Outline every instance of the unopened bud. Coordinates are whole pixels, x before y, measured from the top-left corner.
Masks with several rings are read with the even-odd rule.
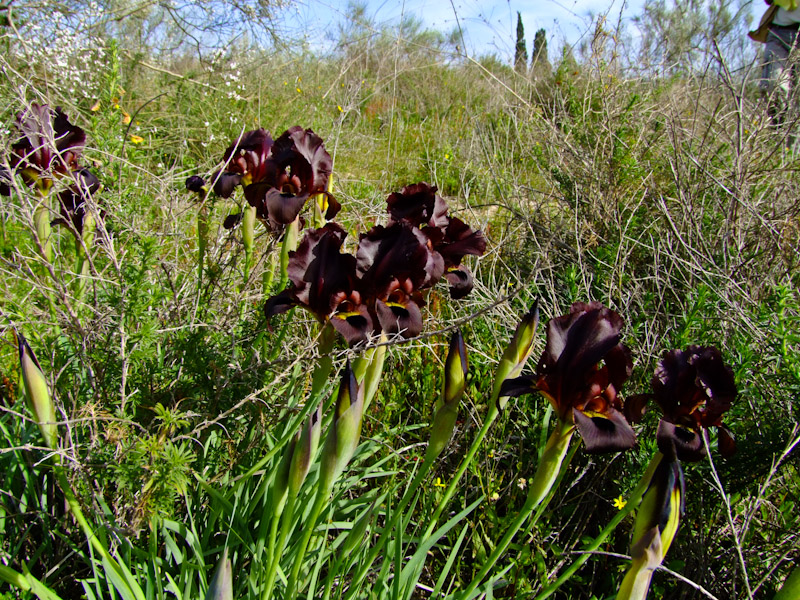
[[[326,439],[321,458],[320,484],[323,490],[330,491],[338,478],[351,459],[359,443],[364,405],[364,387],[358,383],[348,361],[339,386],[333,423]]]
[[[436,401],[434,418],[431,428],[431,436],[426,453],[426,460],[432,460],[440,454],[451,439],[457,418],[459,403],[466,387],[466,381],[468,370],[468,362],[465,343],[460,330],[456,330],[451,338],[449,350],[445,363],[445,369],[443,387],[441,397]]]
[[[321,403],[317,408],[308,418],[294,446],[288,473],[288,493],[296,497],[309,471],[313,459],[317,451],[320,438],[321,428],[322,407]]]
[[[205,600],[233,600],[233,588],[232,565],[228,555],[228,549],[225,548],[216,569],[205,596]]]
[[[506,348],[498,365],[493,386],[492,399],[497,402],[497,409],[503,409],[508,399],[500,396],[500,390],[504,381],[518,377],[522,371],[533,350],[535,335],[539,319],[539,303],[538,298],[531,309],[525,314],[520,322],[510,343]]]
[[[17,333],[21,374],[28,405],[38,424],[45,441],[47,447],[55,450],[57,443],[57,430],[55,408],[50,395],[45,377],[33,352],[23,335]]]
[[[460,330],[456,330],[452,336],[450,342],[449,351],[445,363],[445,373],[442,397],[443,404],[450,404],[459,402],[466,388],[466,381],[468,370],[468,361],[465,343],[463,336]]]
[[[677,458],[672,459],[662,458],[651,479],[650,484],[641,501],[635,520],[631,548],[631,566],[621,584],[617,599],[646,598],[654,570],[661,565],[666,554],[677,533],[684,506],[684,482],[680,463]]]

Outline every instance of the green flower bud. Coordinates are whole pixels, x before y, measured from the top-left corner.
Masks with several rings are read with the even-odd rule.
[[[242,224],[242,233],[243,245],[247,251],[252,251],[254,244],[254,233],[256,218],[256,208],[252,206],[246,205],[244,209],[244,212]]]
[[[677,533],[684,506],[684,481],[680,463],[677,458],[672,459],[662,458],[652,477],[648,488],[637,511],[632,538],[631,552],[632,564],[621,585],[617,596],[617,600],[642,600],[647,596],[653,572],[662,562]]]
[[[459,403],[466,387],[466,379],[468,371],[468,362],[465,343],[460,330],[456,330],[451,338],[449,350],[445,363],[445,369],[442,393],[435,405],[435,414],[431,430],[431,438],[426,453],[426,460],[432,460],[440,454],[451,439],[457,418]]]
[[[288,474],[288,493],[296,497],[309,471],[313,459],[317,451],[320,438],[321,430],[322,404],[315,410],[308,418],[296,442],[293,443],[291,461]]]
[[[57,445],[57,429],[55,408],[50,395],[45,377],[33,352],[23,335],[17,333],[21,374],[28,406],[39,426],[47,447],[55,449]]]
[[[362,421],[364,402],[364,387],[358,384],[357,380],[348,362],[345,368],[339,387],[332,427],[327,436],[323,449],[321,459],[320,484],[324,490],[329,492],[340,475],[352,457],[359,443]]]
[[[504,381],[518,377],[522,371],[533,350],[533,344],[539,319],[539,303],[538,298],[532,307],[523,317],[516,330],[513,338],[505,350],[497,368],[492,394],[492,399],[497,401],[496,408],[502,410],[507,402],[507,397],[500,397],[500,390]]]
[[[42,256],[48,263],[52,263],[54,259],[54,253],[52,244],[51,229],[51,216],[47,199],[44,197],[34,211],[34,223],[36,231],[36,236],[41,248]]]
[[[364,411],[366,412],[377,391],[378,386],[381,379],[384,365],[387,348],[386,341],[388,339],[385,332],[381,332],[381,335],[376,346],[366,351],[363,360],[367,361],[363,378],[357,376],[362,382],[364,386]]]
[[[226,547],[218,564],[205,596],[205,600],[233,600],[233,589],[232,566],[230,559],[228,557],[228,550]]]
[[[440,404],[451,404],[459,402],[466,388],[466,381],[468,370],[468,360],[464,338],[460,330],[456,330],[452,336],[450,342],[449,351],[445,363],[445,374],[443,386],[443,391]]]

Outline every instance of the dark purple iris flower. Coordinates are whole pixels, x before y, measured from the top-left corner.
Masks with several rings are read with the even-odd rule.
[[[471,271],[460,263],[466,255],[480,256],[486,251],[486,241],[481,231],[472,229],[462,221],[447,214],[448,207],[445,201],[436,193],[438,187],[422,182],[404,187],[400,192],[391,194],[387,199],[387,210],[390,216],[389,225],[403,223],[420,229],[428,240],[430,248],[442,256],[444,264],[444,273],[450,285],[451,298],[460,299],[472,292],[474,283]]]
[[[730,408],[737,394],[733,373],[730,367],[724,363],[721,353],[714,347],[690,345],[685,351],[673,350],[665,352],[657,366],[652,380],[653,396],[662,410],[664,415],[659,424],[657,435],[659,449],[667,456],[677,455],[680,460],[691,462],[701,460],[706,454],[705,445],[702,437],[707,429],[712,426],[717,428],[719,449],[723,456],[731,456],[737,449],[732,434],[722,423],[722,417]]]
[[[364,340],[373,330],[372,317],[357,288],[356,273],[356,258],[340,251],[347,233],[336,223],[330,223],[319,229],[308,231],[300,243],[296,251],[290,252],[288,273],[292,286],[268,300],[264,308],[267,319],[294,306],[300,306],[310,311],[322,322],[329,320],[335,329],[352,345]]]
[[[614,452],[629,449],[635,445],[635,434],[628,421],[636,421],[641,414],[641,405],[637,403],[623,403],[619,395],[620,388],[631,375],[632,363],[629,350],[620,342],[623,320],[618,314],[599,303],[573,303],[570,313],[550,320],[547,327],[547,343],[534,376],[525,376],[507,381],[501,391],[501,395],[512,396],[538,391],[546,397],[562,422],[575,424],[589,452]]]
[[[60,216],[51,222],[51,225],[61,225],[69,227],[80,237],[83,233],[87,202],[101,187],[99,179],[87,168],[81,168],[72,173],[75,182],[58,194],[60,209]],[[101,210],[100,219],[104,218],[105,212]]]
[[[364,294],[373,299],[377,318],[383,330],[388,333],[399,333],[407,338],[418,336],[422,329],[422,316],[420,308],[424,304],[420,291],[433,286],[444,274],[444,263],[441,255],[431,249],[427,239],[419,229],[402,222],[397,222],[387,227],[377,225],[361,237],[356,255],[358,274]]]
[[[309,197],[318,194],[326,194],[328,198],[328,209],[325,218],[332,219],[341,207],[339,203],[326,191],[332,167],[332,159],[324,147],[323,140],[310,129],[295,126],[289,129],[274,141],[265,129],[249,131],[227,149],[224,155],[225,170],[213,176],[215,193],[226,198],[232,195],[236,187],[242,186],[248,203],[256,208],[258,218],[276,228],[291,223],[299,214]]]
[[[399,192],[391,193],[387,199],[387,210],[390,216],[388,226],[401,221],[415,227],[426,226],[440,228],[446,227],[448,222],[447,212],[448,208],[447,204],[437,193],[438,187],[423,182],[406,186]]]
[[[27,184],[36,185],[44,190],[48,190],[52,184],[52,177],[66,174],[78,168],[78,161],[86,139],[85,133],[81,128],[70,123],[66,114],[59,108],[53,109],[48,106],[33,103],[28,109],[17,115],[17,128],[21,136],[17,142],[12,145],[9,160],[12,169],[20,173]]]
[[[340,253],[345,231],[333,224],[308,233],[296,251],[290,254],[289,273],[292,287],[271,298],[265,307],[267,318],[298,305],[308,308],[322,321],[328,320],[352,344],[365,340],[372,334],[384,332],[410,338],[421,334],[423,323],[424,292],[434,286],[447,271],[447,278],[459,277],[460,262],[466,254],[481,255],[487,245],[480,231],[475,231],[459,220],[447,216],[447,205],[436,193],[436,187],[421,182],[389,196],[387,202],[390,218],[387,226],[378,225],[361,235],[355,256]],[[327,176],[325,168],[317,171],[307,168],[324,152],[307,130],[293,128],[285,140],[276,140],[272,150],[274,159],[284,165],[282,157],[297,156],[290,150],[289,137],[295,136],[294,147],[302,147],[306,162],[284,163],[289,167],[285,174],[315,182],[312,186],[320,186]],[[463,286],[452,296],[463,297],[472,287],[469,275],[469,286]]]

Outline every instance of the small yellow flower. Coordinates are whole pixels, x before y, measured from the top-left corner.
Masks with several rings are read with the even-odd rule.
[[[621,494],[620,496],[614,499],[613,504],[616,509],[621,510],[626,506],[627,502]]]
[[[140,136],[135,134],[131,134],[130,137],[130,141],[135,144],[140,144],[144,142],[144,138]]]
[[[129,124],[131,121],[131,117],[129,113],[123,109],[121,109],[122,115],[122,123],[125,124]]]
[[[446,486],[442,481],[440,477],[437,477],[434,483],[434,487],[446,487]]]
[[[343,107],[341,105],[337,105],[337,108],[339,112],[343,112]]]
[[[296,87],[296,89],[297,93],[301,93],[302,92],[300,87]]]
[[[100,110],[101,104],[99,100],[89,109],[93,112],[96,112]]]

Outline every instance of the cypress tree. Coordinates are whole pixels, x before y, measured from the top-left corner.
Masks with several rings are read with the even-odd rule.
[[[516,41],[514,63],[515,70],[520,73],[526,73],[528,58],[524,30],[520,12],[518,10],[517,15],[518,19],[517,20]]]

